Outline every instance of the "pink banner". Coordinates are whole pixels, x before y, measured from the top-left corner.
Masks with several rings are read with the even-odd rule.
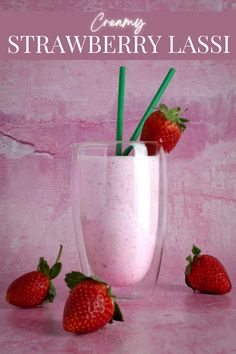
[[[0,59],[42,59],[107,60],[123,59],[127,60],[190,59],[194,60],[215,59],[236,59],[236,53],[235,45],[236,41],[234,26],[236,22],[236,12],[225,12],[221,13],[211,12],[141,12],[131,13],[105,12],[91,13],[71,12],[55,13],[36,12],[12,13],[6,12],[0,14]]]

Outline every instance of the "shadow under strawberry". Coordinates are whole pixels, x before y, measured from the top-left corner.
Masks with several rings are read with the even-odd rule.
[[[12,330],[16,333],[22,333],[38,336],[38,337],[43,336],[64,336],[65,332],[63,330],[61,323],[61,311],[57,314],[45,307],[39,307],[36,309],[9,309],[6,318],[7,323]]]

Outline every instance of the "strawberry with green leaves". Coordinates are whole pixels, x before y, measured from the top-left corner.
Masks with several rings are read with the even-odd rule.
[[[186,128],[186,123],[190,120],[180,117],[181,111],[180,107],[177,107],[170,109],[164,104],[160,104],[158,109],[151,114],[146,120],[143,126],[140,139],[142,141],[150,141],[157,142],[158,145],[163,147],[164,151],[168,153],[175,147],[179,140],[182,134]],[[150,156],[156,153],[154,144],[147,144],[148,152]]]
[[[228,275],[224,267],[220,261],[216,258],[210,255],[201,255],[201,250],[197,247],[194,244],[192,248],[193,258],[191,255],[186,258],[188,262],[185,272],[185,281],[188,286],[192,288],[195,292],[196,290],[203,293],[216,294],[224,294],[228,293],[231,289],[231,283]]]
[[[114,300],[114,296],[111,291],[111,288],[101,279],[95,276],[87,277],[82,273],[73,271],[73,272],[66,274],[65,281],[71,290],[70,294],[67,300],[64,308],[63,323],[64,329],[69,332],[80,334],[93,332],[103,327],[108,323],[112,323],[113,320],[120,321],[124,320],[118,305]]]
[[[62,266],[60,259],[62,251],[62,245],[61,245],[55,264],[50,268],[46,260],[42,257],[40,258],[38,266],[36,271],[29,272],[21,276],[12,282],[8,288],[6,295],[6,300],[12,305],[23,308],[32,308],[40,305],[45,302],[53,303],[56,293],[56,291],[54,286],[52,280],[58,276],[61,270]]]

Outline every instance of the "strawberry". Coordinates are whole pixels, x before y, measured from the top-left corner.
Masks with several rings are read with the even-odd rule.
[[[38,266],[36,271],[29,272],[21,276],[12,282],[8,288],[6,295],[6,300],[12,305],[19,307],[26,308],[30,308],[35,307],[45,302],[53,302],[56,295],[56,291],[54,286],[51,280],[58,276],[63,265],[59,262],[62,251],[62,246],[61,246],[55,263],[50,269],[46,260],[42,257],[40,258]]]
[[[65,281],[70,289],[72,289],[64,307],[63,326],[66,331],[80,334],[93,332],[99,329],[109,322],[110,324],[113,320],[120,321],[124,320],[118,305],[114,300],[114,297],[109,286],[99,278],[95,276],[87,277],[82,273],[73,271],[73,272],[66,274]]]
[[[143,126],[140,139],[142,141],[152,141],[157,142],[159,146],[163,146],[164,150],[169,153],[176,145],[179,140],[182,133],[186,127],[185,123],[189,121],[188,119],[180,118],[181,111],[180,107],[177,107],[170,109],[164,104],[160,104],[158,110],[154,111],[146,120]],[[155,154],[156,147],[152,144],[147,144],[148,151],[149,155]]]
[[[194,245],[193,244],[192,250],[193,256],[193,260],[191,255],[185,259],[189,262],[185,271],[185,281],[188,286],[192,288],[195,292],[196,290],[203,293],[216,294],[223,294],[228,293],[231,289],[231,283],[228,275],[225,269],[220,261],[216,258],[212,256],[208,255],[200,255],[201,250]]]

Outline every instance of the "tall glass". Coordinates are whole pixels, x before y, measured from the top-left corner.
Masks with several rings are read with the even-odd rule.
[[[160,269],[163,248],[166,223],[166,162],[165,153],[154,142],[119,142],[123,152],[129,145],[133,147],[128,156],[116,156],[117,142],[93,142],[72,144],[72,175],[71,184],[73,217],[81,271],[87,275],[95,274],[112,286],[114,294],[121,298],[144,298],[152,296],[155,290]]]

